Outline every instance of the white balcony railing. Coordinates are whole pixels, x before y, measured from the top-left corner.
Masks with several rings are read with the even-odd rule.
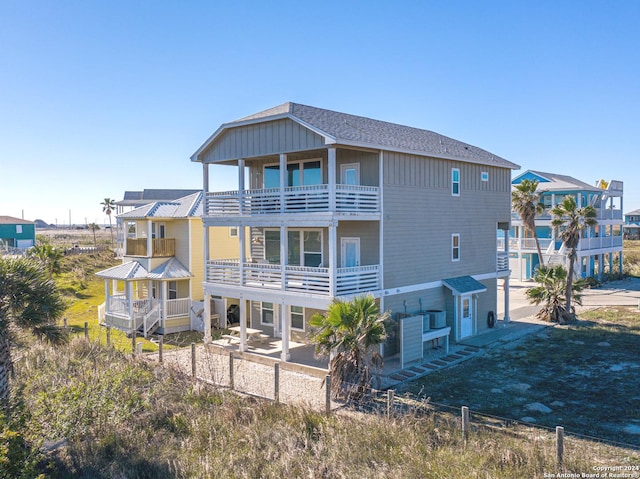
[[[287,265],[284,269],[284,283],[282,278],[283,270],[279,264],[244,263],[242,269],[244,281],[241,285],[241,269],[238,260],[211,260],[207,262],[206,282],[227,285],[265,288],[295,292],[300,292],[323,295],[329,295],[331,288],[331,278],[329,269],[320,267],[308,267]],[[338,268],[336,272],[336,283],[335,296],[351,295],[380,289],[380,270],[379,265],[369,265],[349,268]]]
[[[360,212],[365,213],[380,212],[379,187],[351,185],[336,185],[335,202],[335,207],[331,206],[329,195],[329,184],[317,185],[285,188],[281,197],[279,188],[218,192],[210,192],[206,193],[205,216],[227,216],[316,212]]]
[[[179,317],[189,316],[190,300],[189,298],[178,298],[180,299],[167,300],[166,305],[166,318]]]

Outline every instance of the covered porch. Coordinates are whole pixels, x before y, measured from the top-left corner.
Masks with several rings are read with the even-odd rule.
[[[99,306],[98,317],[100,324],[112,327],[130,334],[134,332],[141,333],[146,337],[157,332],[163,333],[190,330],[192,300],[189,295],[192,274],[177,260],[173,258],[149,272],[140,263],[133,261],[96,273],[100,277],[104,278],[105,292],[105,302]]]

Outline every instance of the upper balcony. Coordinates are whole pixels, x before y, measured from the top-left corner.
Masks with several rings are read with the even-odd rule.
[[[127,239],[126,244],[126,256],[153,257],[171,257],[175,256],[176,247],[175,246],[175,239],[171,238],[153,238],[151,241],[151,254],[149,254],[148,238],[139,238],[137,239]]]
[[[206,192],[205,209],[205,217],[273,215],[318,212],[356,214],[375,214],[380,212],[380,196],[379,187],[335,184],[335,194],[331,194],[328,183],[319,185],[277,188],[244,190],[221,192]]]

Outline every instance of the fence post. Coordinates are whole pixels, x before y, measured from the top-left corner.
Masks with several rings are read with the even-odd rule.
[[[163,335],[160,335],[159,338],[158,346],[159,362],[161,365],[163,362]]]
[[[556,453],[557,465],[561,467],[563,462],[564,444],[564,427],[560,426],[556,426]]]
[[[388,390],[387,391],[387,417],[389,418],[391,415],[392,408],[394,400],[395,391],[390,389]]]
[[[136,356],[140,356],[142,353],[143,346],[142,342],[138,342],[137,344],[136,342],[136,348],[135,352]]]
[[[277,404],[279,401],[279,382],[280,370],[279,368],[280,364],[275,362],[274,367],[274,399]]]
[[[68,329],[68,321],[66,317],[64,317],[63,320],[63,325],[64,329]],[[640,301],[639,303],[639,310],[640,308]]]
[[[229,386],[232,391],[234,388],[234,367],[233,352],[229,352],[229,375],[230,377],[229,382]]]
[[[195,381],[196,377],[196,347],[195,342],[191,342],[191,369],[192,377]]]
[[[84,322],[84,337],[88,342],[89,337],[88,326],[88,322]]]
[[[107,326],[106,331],[106,341],[107,347],[110,347],[111,343],[111,327],[109,326]]]
[[[132,351],[132,352],[135,356],[136,346],[136,330],[132,331],[131,339]]]
[[[462,431],[465,441],[467,440],[469,432],[469,408],[466,406],[462,406],[461,410],[462,414]]]
[[[331,412],[331,376],[326,374],[325,379],[325,411],[328,416]]]

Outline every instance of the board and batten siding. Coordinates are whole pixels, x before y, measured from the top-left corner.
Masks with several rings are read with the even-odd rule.
[[[435,281],[456,276],[480,274],[495,272],[496,264],[496,234],[498,222],[510,220],[510,171],[505,169],[445,160],[391,153],[385,153],[384,166],[384,252],[385,288]],[[451,168],[459,168],[461,177],[461,194],[457,197],[451,194]],[[460,234],[461,260],[456,262],[451,260],[451,234]],[[489,173],[489,181],[481,182],[481,174],[484,170]]]
[[[349,149],[342,149],[338,148],[336,154],[336,174],[337,182],[341,184],[341,165],[345,164],[356,163],[360,164],[360,185],[365,186],[379,186],[379,153],[373,152]]]
[[[316,133],[289,119],[282,119],[269,122],[252,124],[228,128],[199,156],[199,160],[205,163],[219,162],[241,158],[248,158],[325,147],[324,138]]]

